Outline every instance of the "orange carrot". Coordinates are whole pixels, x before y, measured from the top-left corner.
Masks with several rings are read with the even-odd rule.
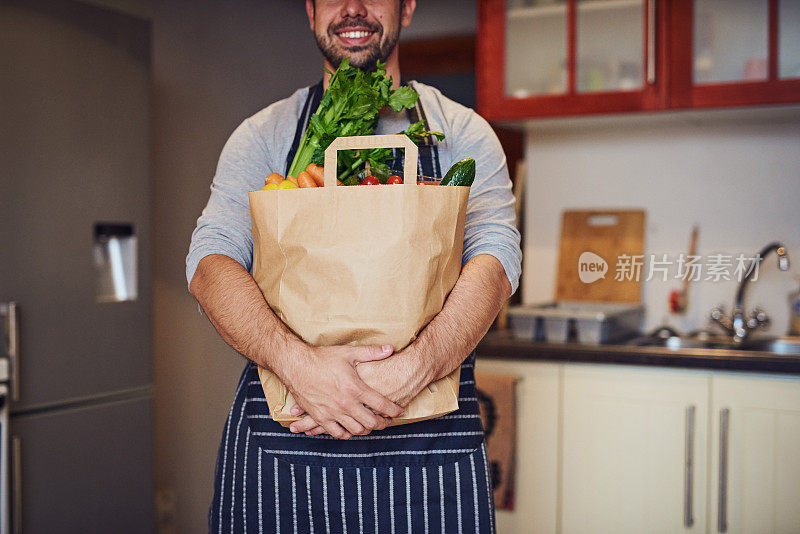
[[[284,180],[283,176],[276,172],[274,172],[267,176],[265,180],[265,185],[270,183],[274,183],[278,184],[282,181]]]
[[[321,166],[319,166],[312,162],[308,166],[306,170],[312,177],[317,186],[320,187],[324,186],[324,168]]]
[[[312,176],[309,172],[305,171],[300,171],[302,172],[298,173],[297,180],[299,187],[303,188],[318,187]]]
[[[299,186],[298,181],[297,183],[297,178],[291,175],[287,175],[285,179],[289,180]]]

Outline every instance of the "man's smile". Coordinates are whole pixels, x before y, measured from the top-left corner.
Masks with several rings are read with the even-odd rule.
[[[375,35],[377,32],[364,28],[344,28],[336,32],[337,37],[346,45],[353,46],[363,45],[369,42],[373,35]]]

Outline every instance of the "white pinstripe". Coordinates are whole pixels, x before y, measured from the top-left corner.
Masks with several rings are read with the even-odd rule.
[[[272,416],[268,414],[250,414],[252,415],[248,415],[248,419],[266,419],[271,420]]]
[[[406,495],[407,517],[407,532],[411,533],[411,506],[410,483],[410,470],[408,466],[405,467],[406,487]]]
[[[339,470],[340,501],[341,511],[342,524],[343,534],[347,534],[347,529],[345,511],[345,499],[344,495],[343,468],[340,467]]]
[[[273,458],[274,480],[275,501],[276,521],[276,534],[280,534],[280,501],[278,469],[278,462],[277,457]]]
[[[395,534],[395,524],[394,501],[394,487],[393,476],[394,468],[390,466],[389,471],[389,486],[388,486],[390,501],[390,530],[391,534]]]
[[[259,534],[263,534],[263,525],[262,494],[262,456],[263,452],[259,448],[258,459],[258,507],[259,529]]]
[[[438,419],[465,419],[480,418],[480,414],[452,414],[450,415],[444,415],[439,417]]]
[[[374,513],[375,530],[375,534],[377,534],[379,529],[378,518],[378,509],[377,486],[377,473],[376,468],[372,468],[373,488]]]
[[[480,520],[479,516],[478,495],[477,483],[476,470],[475,466],[474,457],[470,454],[470,460],[472,476],[473,494],[474,507],[475,521],[475,530],[476,534],[480,532]]]
[[[445,532],[445,517],[444,494],[443,472],[443,468],[440,464],[438,467],[439,482],[440,504],[441,526],[441,533],[444,534]]]
[[[423,475],[423,500],[424,522],[424,530],[426,533],[429,532],[428,514],[428,507],[427,468],[426,466],[423,466],[422,477]]]
[[[248,402],[267,402],[265,398],[257,397],[252,397],[254,398],[249,397],[245,399]]]
[[[252,381],[248,381],[247,384],[248,386],[255,385],[261,385],[261,384],[260,380],[250,380]]]
[[[493,501],[491,493],[492,491],[492,487],[491,482],[489,476],[489,471],[488,469],[489,465],[486,453],[485,442],[481,447],[481,451],[483,456],[486,480],[487,495],[488,503],[489,516],[490,528],[490,532],[495,533],[494,527],[493,514]]]
[[[307,503],[308,505],[310,534],[314,533],[313,515],[312,511],[311,498],[310,468],[311,466],[306,466],[306,481]]]
[[[237,455],[239,438],[240,434],[239,430],[241,426],[245,410],[246,403],[242,403],[239,420],[237,425],[236,438],[234,442],[233,461],[232,467],[231,496],[231,532],[234,532],[234,520],[235,514],[234,512],[235,504],[236,461]],[[246,461],[246,455],[245,457],[245,463]]]
[[[307,456],[337,457],[352,458],[368,458],[382,456],[389,456],[410,454],[411,455],[448,454],[454,454],[471,452],[475,449],[445,449],[401,451],[378,451],[370,453],[353,453],[349,454],[337,453],[329,453],[314,451],[303,451],[279,449],[262,449],[262,451],[268,454],[298,455]]]
[[[363,534],[363,519],[362,496],[361,473],[361,468],[356,468],[357,484],[358,511],[359,523],[359,534]]]
[[[477,397],[459,397],[458,400],[458,402],[476,402],[478,401]]]
[[[327,482],[327,468],[322,467],[323,479],[323,494],[324,514],[325,518],[326,534],[330,534],[330,523],[328,505]]]
[[[293,533],[298,534],[297,517],[296,488],[295,472],[295,468],[294,464],[290,464],[290,472],[292,483],[292,502],[293,524]]]
[[[222,509],[224,501],[224,490],[225,472],[227,464],[227,452],[230,428],[233,415],[233,410],[230,410],[226,427],[226,432],[223,457],[223,466],[221,476],[219,511],[219,533],[222,534]],[[240,381],[235,396],[237,397],[241,390],[244,381]]]
[[[466,380],[460,382],[460,385],[466,385],[475,384],[475,381],[473,380]]]
[[[462,516],[461,503],[460,468],[458,463],[455,463],[454,466],[455,470],[456,482],[456,501],[458,533],[462,534]]]
[[[246,508],[247,500],[247,473],[248,453],[250,436],[251,432],[249,426],[247,428],[244,457],[243,474],[243,520],[244,533],[246,534],[247,530],[247,512]]]

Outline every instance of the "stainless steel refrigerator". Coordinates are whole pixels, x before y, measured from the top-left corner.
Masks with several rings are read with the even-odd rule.
[[[151,238],[151,195],[149,147],[150,22],[88,3],[63,0],[0,0],[0,304],[3,326],[2,356],[9,356],[9,391],[8,460],[1,470],[9,486],[3,497],[10,511],[11,532],[140,533],[154,531],[152,480]]]

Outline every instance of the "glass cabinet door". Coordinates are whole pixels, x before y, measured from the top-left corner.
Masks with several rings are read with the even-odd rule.
[[[617,91],[641,89],[643,85],[644,46],[643,41],[644,2],[640,0],[579,0],[577,4],[576,58],[577,74],[577,91],[582,92]]]
[[[778,9],[779,27],[778,33],[779,37],[778,51],[779,61],[779,77],[783,79],[800,78],[800,0],[780,0]]]
[[[693,80],[695,84],[767,80],[768,75],[769,17],[769,0],[694,0],[693,55]]]
[[[523,98],[539,95],[563,94],[567,92],[567,57],[568,53],[567,12],[567,0],[508,0],[506,4],[505,70],[506,74],[505,84],[507,97]]]

